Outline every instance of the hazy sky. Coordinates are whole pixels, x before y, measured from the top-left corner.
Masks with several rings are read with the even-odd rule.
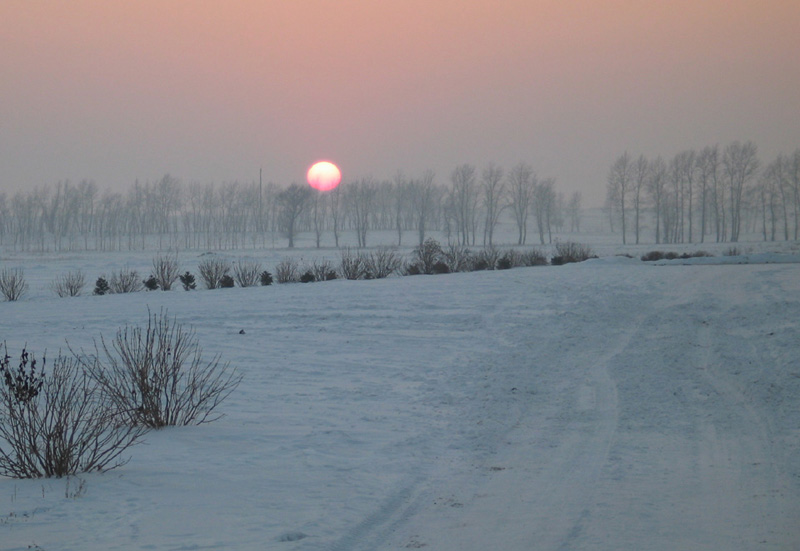
[[[94,179],[100,187],[121,189],[135,180],[153,181],[168,173],[188,182],[254,181],[263,167],[265,181],[300,182],[312,161],[326,157],[340,165],[345,181],[365,176],[388,179],[400,168],[410,176],[432,168],[442,184],[456,165],[467,162],[482,167],[492,161],[507,168],[524,160],[542,176],[554,176],[561,191],[583,190],[586,205],[603,201],[607,168],[620,153],[670,156],[682,149],[753,139],[764,160],[800,147],[800,0],[551,0],[369,0],[71,1],[0,0],[0,189],[6,191],[69,180]]]

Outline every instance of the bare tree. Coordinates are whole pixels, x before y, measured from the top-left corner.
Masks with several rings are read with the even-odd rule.
[[[567,212],[570,222],[570,232],[580,232],[580,226],[582,206],[582,196],[581,192],[575,192],[571,195],[567,205]]]
[[[437,189],[434,183],[435,173],[429,169],[419,178],[411,181],[410,187],[411,197],[411,203],[413,208],[415,224],[417,229],[418,237],[418,244],[421,248],[425,240],[427,230],[432,219],[436,201],[438,197]]]
[[[797,241],[800,236],[800,148],[797,148],[791,156],[787,169],[788,186],[790,187],[790,194],[792,198],[792,202],[794,225],[793,239]]]
[[[770,221],[770,240],[775,240],[776,236],[778,220],[783,220],[783,235],[785,240],[789,240],[790,229],[789,216],[789,209],[791,198],[790,172],[792,159],[781,154],[773,161],[767,165],[762,173],[758,186],[761,203],[763,224],[762,228],[764,240],[767,240],[767,217]]]
[[[551,178],[542,180],[535,185],[533,189],[533,194],[532,207],[536,222],[541,244],[545,244],[545,231],[548,235],[548,242],[552,242],[552,232],[551,225],[556,205],[555,180]]]
[[[361,180],[348,186],[345,196],[349,214],[356,230],[358,245],[359,249],[366,247],[366,242],[367,232],[370,222],[370,217],[374,209],[377,190],[375,182],[370,178],[362,178]]]
[[[506,207],[505,198],[506,188],[503,169],[491,162],[482,172],[481,187],[483,194],[483,206],[485,214],[483,241],[483,246],[492,246],[494,233],[502,212]]]
[[[451,174],[451,185],[450,198],[458,239],[461,244],[466,245],[474,244],[477,225],[477,206],[479,198],[476,180],[476,170],[473,165],[463,164],[455,168]]]
[[[532,201],[534,188],[537,183],[537,179],[531,166],[521,163],[512,168],[508,175],[509,199],[510,203],[518,229],[518,245],[525,244],[527,237],[527,223],[531,201]]]
[[[320,248],[321,244],[321,238],[325,227],[327,204],[327,192],[318,191],[312,192],[313,196],[312,207],[312,215],[315,237],[316,248]]]
[[[656,220],[655,229],[655,240],[658,245],[662,242],[662,231],[663,225],[662,221],[666,198],[667,167],[665,162],[660,156],[649,163],[649,167],[647,188],[652,200],[653,208]]]
[[[288,237],[288,247],[293,249],[297,228],[297,223],[302,213],[306,210],[311,199],[312,193],[310,188],[293,183],[289,187],[278,194],[277,199],[281,227]]]
[[[629,154],[626,152],[617,158],[612,165],[607,178],[607,199],[609,204],[618,214],[621,222],[622,242],[626,245],[626,223],[627,201],[633,180],[633,168]]]
[[[340,230],[341,230],[345,215],[342,186],[340,185],[333,189],[328,196],[328,204],[332,226],[332,230],[334,237],[336,247],[339,247]]]
[[[742,209],[742,202],[745,190],[752,182],[760,165],[757,155],[757,147],[750,141],[743,143],[736,141],[727,146],[724,151],[722,160],[723,172],[730,194],[730,242],[738,242],[741,227]]]
[[[696,156],[697,177],[700,188],[699,192],[701,217],[700,230],[700,243],[704,242],[705,237],[708,227],[708,219],[710,211],[710,203],[713,204],[713,198],[717,185],[719,161],[718,158],[718,146],[706,147]]]
[[[404,216],[409,204],[411,200],[411,187],[409,181],[400,170],[395,175],[392,182],[393,194],[393,207],[394,223],[398,238],[397,247],[402,246],[402,238],[405,220]]]
[[[632,197],[634,213],[634,229],[635,243],[639,244],[640,239],[641,217],[645,190],[648,179],[650,166],[645,156],[641,154],[633,164],[632,171],[633,176],[632,187]]]

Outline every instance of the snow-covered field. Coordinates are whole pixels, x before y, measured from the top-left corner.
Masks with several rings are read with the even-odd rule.
[[[795,244],[741,246],[743,251],[794,251],[738,257],[739,265],[701,260],[651,264],[612,255],[613,246],[598,247],[601,258],[573,265],[367,281],[341,281],[239,289],[160,292],[58,299],[46,285],[66,269],[82,267],[90,280],[126,264],[146,272],[151,254],[3,255],[0,266],[23,267],[32,289],[21,302],[0,303],[0,336],[13,356],[25,343],[39,354],[70,346],[83,348],[127,323],[140,324],[161,307],[195,330],[206,355],[220,354],[244,375],[243,383],[222,407],[225,417],[213,424],[150,432],[145,443],[130,449],[131,461],[117,470],[70,479],[0,480],[0,550],[90,550],[180,549],[283,550],[377,550],[424,548],[434,550],[791,550],[800,548],[800,262]],[[230,255],[267,258],[270,270],[279,253],[252,251]],[[201,253],[181,253],[185,269],[192,269]],[[635,255],[658,247],[629,248]]]

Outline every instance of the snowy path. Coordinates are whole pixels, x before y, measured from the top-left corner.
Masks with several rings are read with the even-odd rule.
[[[543,323],[520,323],[506,334],[525,334],[530,346],[532,378],[525,383],[541,389],[491,457],[438,491],[442,496],[414,516],[392,543],[397,547],[444,549],[654,549],[794,549],[800,541],[798,485],[798,398],[800,370],[792,353],[797,336],[798,294],[791,276],[783,271],[752,267],[740,268],[751,276],[737,281],[742,274],[715,267],[682,269],[672,273],[641,274],[598,292],[589,279],[572,283],[571,274],[555,285],[575,285],[570,293],[581,306],[553,312]],[[753,395],[759,387],[781,395],[782,407]],[[770,329],[783,330],[773,347],[764,346],[778,334]],[[720,281],[743,286],[740,290],[718,285]]]
[[[85,488],[77,495],[61,481],[0,481],[0,549],[182,549],[373,550],[422,548],[436,550],[787,550],[800,548],[800,265],[650,266],[634,261],[611,259],[570,266],[360,282],[336,282],[263,288],[35,300],[1,304],[0,331],[12,351],[26,342],[53,350],[68,339],[73,346],[86,346],[99,336],[163,306],[182,321],[194,325],[204,350],[224,356],[244,372],[244,383],[224,406],[226,417],[211,425],[152,432],[127,466],[103,475],[85,475]]]

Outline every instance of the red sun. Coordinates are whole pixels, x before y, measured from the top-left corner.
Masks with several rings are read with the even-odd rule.
[[[337,187],[341,180],[341,173],[338,167],[333,163],[326,161],[319,161],[312,165],[307,172],[307,181],[310,186],[320,191],[330,191]]]

